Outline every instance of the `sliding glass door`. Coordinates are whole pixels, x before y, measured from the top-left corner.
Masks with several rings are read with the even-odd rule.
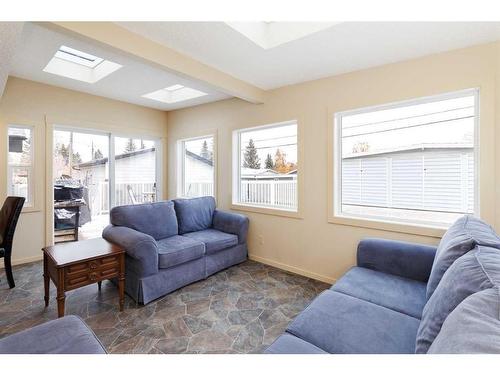
[[[59,242],[100,237],[103,229],[109,222],[109,210],[115,206],[153,202],[161,199],[158,181],[160,177],[160,140],[135,137],[129,137],[80,129],[56,127],[53,137],[53,164],[54,208],[54,232],[55,242]]]
[[[74,131],[69,129],[59,128],[54,131],[53,154],[54,206],[54,234],[56,242],[60,242],[99,237],[104,227],[108,224],[110,204],[109,195],[109,146],[110,138],[109,134],[83,131]]]

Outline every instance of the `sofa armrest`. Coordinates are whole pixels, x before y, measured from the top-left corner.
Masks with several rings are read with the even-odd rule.
[[[357,262],[358,266],[424,282],[427,282],[430,274],[436,251],[436,247],[427,245],[398,241],[373,238],[360,240],[357,251]]]
[[[245,243],[247,238],[247,234],[249,225],[249,219],[244,215],[225,211],[215,210],[213,218],[213,228],[228,233],[237,235],[240,244]]]
[[[104,239],[123,248],[126,252],[126,254],[135,260],[138,267],[134,267],[139,274],[138,276],[142,277],[154,274],[158,272],[158,251],[157,244],[154,238],[149,235],[124,226],[118,226],[108,225],[103,231],[102,235]]]

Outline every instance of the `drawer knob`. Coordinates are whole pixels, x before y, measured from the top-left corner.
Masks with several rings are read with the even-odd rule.
[[[95,262],[90,262],[90,268],[92,269],[96,269],[97,267],[97,263]]]

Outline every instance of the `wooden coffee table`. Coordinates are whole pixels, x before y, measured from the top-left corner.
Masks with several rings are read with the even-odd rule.
[[[125,251],[101,238],[54,245],[42,249],[43,253],[45,299],[45,306],[49,306],[49,284],[51,278],[57,289],[58,317],[64,316],[65,306],[65,292],[96,283],[100,291],[102,280],[117,278],[119,289],[119,309],[123,312],[124,298],[125,264]]]

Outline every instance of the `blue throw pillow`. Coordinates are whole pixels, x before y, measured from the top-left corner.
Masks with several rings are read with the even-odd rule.
[[[175,208],[179,226],[179,234],[200,231],[212,227],[213,217],[215,209],[215,199],[212,197],[206,196],[208,197],[203,197],[187,199],[178,199],[174,200]]]
[[[450,313],[469,296],[480,291],[492,288],[500,285],[500,250],[482,246],[477,246],[476,248],[456,260],[445,273],[441,281],[435,291],[427,302],[423,310],[421,322],[417,333],[416,348],[416,353],[426,353],[440,331],[443,323]]]
[[[500,292],[499,287],[494,287],[474,294],[466,298],[446,319],[443,324],[440,332],[429,349],[428,354],[500,354]]]
[[[127,227],[149,235],[157,240],[173,236],[178,234],[178,224],[176,214],[174,210],[174,203],[170,201],[159,202],[133,205],[118,206],[113,208],[110,213],[110,222],[114,225]]]
[[[471,250],[477,245],[481,245],[500,249],[500,238],[495,232],[491,226],[477,218],[470,216],[463,216],[452,225],[443,236],[437,249],[427,287],[427,300],[431,297],[446,271],[455,260]]]

